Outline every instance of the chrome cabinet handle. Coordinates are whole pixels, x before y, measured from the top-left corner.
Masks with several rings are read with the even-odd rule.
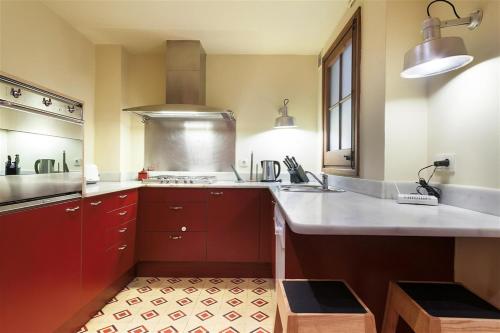
[[[10,94],[15,98],[19,98],[22,94],[21,90],[19,87],[17,90],[13,88],[11,88]]]
[[[181,226],[181,231],[184,232],[188,231],[187,230],[187,227],[183,226],[182,228]]]
[[[51,98],[46,99],[44,96],[43,100],[43,104],[47,107],[50,107],[48,106],[52,105],[52,103]]]
[[[122,251],[126,249],[127,247],[126,243],[125,245],[123,245],[119,247],[118,246],[118,250]]]
[[[170,206],[169,209],[174,210],[181,210],[184,208],[181,206]]]
[[[66,212],[74,212],[79,210],[80,208],[81,207],[77,206],[73,208],[66,208]]]
[[[120,216],[125,216],[127,213],[127,211],[125,211],[118,213]]]
[[[210,192],[211,195],[218,196],[223,195],[223,192]]]
[[[178,240],[182,239],[182,236],[174,236],[170,235],[169,238],[172,240]]]
[[[127,231],[129,229],[125,227],[126,228],[122,228],[118,230],[119,233],[123,233]]]
[[[120,199],[124,199],[127,198],[128,195],[124,194],[125,195],[120,195],[119,197]]]
[[[91,202],[90,205],[95,206],[97,206],[101,204],[103,202],[101,201],[97,201],[95,202]]]

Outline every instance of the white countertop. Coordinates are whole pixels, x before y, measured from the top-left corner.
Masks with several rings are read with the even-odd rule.
[[[491,237],[500,238],[500,217],[446,205],[432,206],[402,205],[397,203],[393,200],[381,199],[351,192],[333,193],[319,193],[287,192],[279,191],[276,183],[236,183],[232,181],[220,181],[213,184],[194,185],[178,184],[143,184],[137,181],[127,182],[103,182],[93,185],[87,185],[84,195],[86,197],[142,187],[186,187],[209,188],[270,188],[279,206],[285,215],[289,226],[295,233],[316,235],[375,235],[398,236],[432,236],[455,237]]]

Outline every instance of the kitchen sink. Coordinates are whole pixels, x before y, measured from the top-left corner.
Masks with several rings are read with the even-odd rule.
[[[323,193],[342,192],[346,192],[343,190],[338,188],[330,187],[327,189],[323,189],[321,185],[320,185],[319,185],[297,184],[299,185],[282,185],[280,188],[281,191],[292,192],[304,192]]]

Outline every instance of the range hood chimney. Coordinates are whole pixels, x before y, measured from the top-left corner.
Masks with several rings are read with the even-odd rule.
[[[149,105],[124,109],[123,111],[133,112],[147,119],[152,118],[188,118],[219,119],[234,120],[234,115],[232,111],[227,109],[205,106],[206,54],[200,42],[192,40],[168,40],[166,43],[166,104],[156,105]]]

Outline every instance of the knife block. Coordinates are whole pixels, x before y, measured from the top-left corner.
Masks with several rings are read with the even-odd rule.
[[[290,175],[290,179],[291,183],[304,183],[309,182],[309,180],[306,174],[301,165],[298,165],[298,167],[294,169],[289,169],[288,171]]]

